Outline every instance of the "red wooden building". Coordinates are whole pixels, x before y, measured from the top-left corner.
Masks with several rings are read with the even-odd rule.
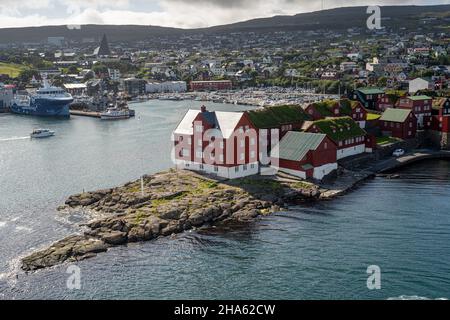
[[[227,90],[231,90],[232,88],[232,82],[229,80],[220,80],[214,81],[210,80],[212,81],[191,81],[190,83],[190,87],[191,91],[208,91]]]
[[[337,169],[337,148],[335,143],[324,134],[317,133],[295,132],[290,130],[281,140],[279,144],[274,147],[271,153],[272,163],[277,163],[276,168],[282,171],[305,179],[312,178],[320,180],[333,171]]]
[[[323,133],[335,143],[337,147],[337,160],[347,157],[352,156],[366,152],[370,152],[372,150],[366,150],[366,131],[359,127],[359,125],[349,117],[339,117],[337,118],[329,118],[316,121],[310,124],[306,131],[314,133]]]
[[[432,98],[427,96],[411,96],[407,97],[401,97],[397,103],[397,107],[403,109],[407,109],[412,110],[416,117],[417,117],[418,127],[421,128],[424,126],[424,117],[431,116],[432,112]]]
[[[410,110],[406,109],[399,109],[387,108],[379,120],[380,128],[384,135],[395,137],[402,139],[410,139],[416,137],[417,127],[417,118],[414,113]]]
[[[305,108],[305,112],[315,120],[324,119],[328,117],[340,117],[347,116],[351,118],[359,124],[361,128],[364,128],[367,120],[368,111],[362,105],[359,101],[345,99],[339,100],[325,100],[321,102],[317,102],[310,104]]]
[[[201,111],[193,110],[188,111],[173,133],[173,137],[175,148],[175,162],[178,168],[200,171],[231,179],[259,173],[258,150],[258,139],[256,131],[248,116],[245,112],[209,112],[203,106]]]
[[[450,133],[450,98],[438,98],[433,100],[432,111],[432,115],[428,117],[425,117],[424,124],[425,129],[437,131],[446,133]]]

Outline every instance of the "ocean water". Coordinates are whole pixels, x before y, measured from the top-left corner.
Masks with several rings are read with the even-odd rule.
[[[135,105],[138,117],[126,121],[106,122],[90,118],[74,117],[70,120],[49,120],[11,115],[0,115],[0,299],[359,299],[420,298],[437,299],[450,297],[450,203],[447,198],[450,191],[450,163],[445,161],[423,162],[400,171],[401,178],[394,180],[379,178],[369,181],[353,192],[335,200],[295,207],[234,230],[209,230],[186,232],[175,237],[118,247],[96,257],[76,264],[80,268],[81,290],[72,290],[67,287],[68,264],[26,275],[18,270],[20,257],[78,230],[79,217],[57,213],[56,208],[70,195],[81,191],[114,186],[137,178],[143,173],[156,172],[170,167],[170,134],[188,107],[200,107],[198,102],[152,101]],[[381,269],[381,290],[367,289],[367,267],[375,264]],[[26,137],[34,127],[48,127],[58,132],[54,138],[43,140],[31,140]],[[245,107],[209,104],[209,109],[226,110],[241,110]]]

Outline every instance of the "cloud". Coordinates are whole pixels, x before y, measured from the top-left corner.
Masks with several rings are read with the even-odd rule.
[[[256,18],[277,15],[287,15],[317,10],[321,10],[322,1],[300,0],[156,0],[152,1],[142,0],[37,0],[0,0],[0,27],[11,27],[47,25],[82,24],[129,24],[156,25],[172,27],[193,28],[225,24]],[[374,5],[415,4],[419,5],[432,4],[449,4],[450,0],[406,0],[369,0],[365,1],[351,0],[324,0],[324,8],[361,5]]]

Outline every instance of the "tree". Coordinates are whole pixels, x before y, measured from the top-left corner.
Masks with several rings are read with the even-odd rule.
[[[24,69],[19,73],[18,78],[20,82],[29,82],[33,77],[38,77],[39,75],[39,71],[35,69]]]
[[[67,74],[78,74],[78,67],[76,65],[72,65],[68,67],[67,70]]]

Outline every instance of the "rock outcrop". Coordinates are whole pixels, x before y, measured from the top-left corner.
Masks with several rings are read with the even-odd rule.
[[[88,211],[101,213],[102,217],[84,224],[84,234],[70,236],[53,244],[48,248],[34,253],[22,260],[22,270],[29,271],[49,267],[68,261],[77,261],[92,257],[98,253],[106,251],[110,247],[132,242],[147,241],[162,236],[167,236],[197,227],[234,222],[249,222],[261,215],[266,215],[279,210],[288,204],[318,199],[320,194],[317,186],[305,182],[295,181],[280,181],[260,176],[220,182],[192,172],[171,170],[150,176],[144,176],[143,191],[140,180],[128,183],[120,187],[75,195],[68,198],[65,205],[60,209]]]

